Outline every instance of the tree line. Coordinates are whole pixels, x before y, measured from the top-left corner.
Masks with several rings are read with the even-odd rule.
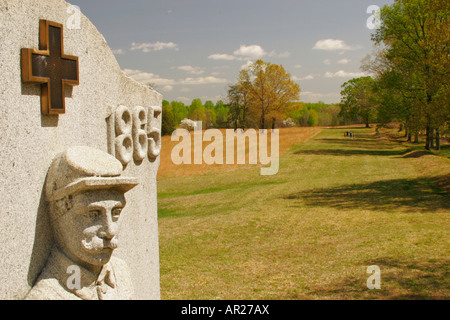
[[[361,118],[367,125],[375,121],[384,124],[394,121],[401,124],[400,130],[404,130],[408,141],[418,142],[420,132],[425,134],[425,148],[439,150],[442,132],[449,132],[450,116],[450,30],[449,26],[450,2],[439,0],[396,0],[394,4],[384,6],[380,11],[381,26],[371,37],[376,46],[375,53],[362,60],[362,69],[371,75],[350,80],[342,85],[342,104],[341,116],[347,119]]]
[[[182,120],[187,119],[195,121],[202,121],[203,129],[216,128],[229,128],[233,129],[242,128],[260,128],[254,121],[259,115],[251,115],[245,118],[244,115],[245,108],[241,105],[233,105],[220,100],[215,103],[209,100],[203,103],[200,99],[194,99],[189,106],[179,101],[163,101],[162,126],[162,135],[170,135],[176,128],[180,127]],[[316,103],[310,103],[296,102],[285,108],[285,112],[275,118],[274,124],[276,128],[285,127],[335,126],[358,123],[362,123],[361,119],[350,120],[340,116],[341,105],[337,104],[328,104],[320,101]],[[273,122],[270,122],[270,128]],[[267,129],[269,125],[264,126]]]
[[[226,102],[220,100],[215,103],[208,101],[204,103],[199,99],[194,99],[190,105],[177,101],[163,101],[162,130],[163,135],[171,134],[180,124],[183,119],[189,119],[195,121],[202,121],[203,129],[214,128],[249,128],[264,129],[288,126],[333,126],[358,121],[345,119],[339,115],[340,108],[338,104],[329,105],[322,102],[314,103],[303,103],[299,101],[300,89],[299,85],[291,79],[291,75],[282,66],[261,60],[258,60],[247,68],[240,71],[236,83],[228,86]]]

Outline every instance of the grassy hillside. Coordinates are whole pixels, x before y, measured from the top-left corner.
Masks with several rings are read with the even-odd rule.
[[[416,298],[449,299],[450,287],[448,274],[450,197],[448,187],[450,172],[449,158],[416,152],[410,146],[401,144],[384,134],[375,134],[375,129],[353,128],[356,139],[344,137],[345,128],[325,129],[306,142],[295,145],[281,156],[279,174],[272,176],[259,176],[259,168],[248,166],[231,171],[208,171],[186,176],[159,176],[158,182],[161,282],[162,299],[409,299]],[[369,290],[365,284],[369,275],[365,272],[370,265],[378,265],[381,269],[381,290]]]

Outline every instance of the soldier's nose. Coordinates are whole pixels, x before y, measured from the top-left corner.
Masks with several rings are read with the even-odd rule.
[[[99,233],[99,235],[101,238],[108,239],[112,239],[117,233],[117,224],[111,219],[110,215],[106,215],[106,216],[103,220],[103,225]]]

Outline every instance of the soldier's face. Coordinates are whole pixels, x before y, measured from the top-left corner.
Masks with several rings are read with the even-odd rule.
[[[60,246],[64,253],[76,261],[88,266],[101,266],[109,261],[113,251],[118,245],[118,238],[120,215],[126,203],[123,192],[112,190],[93,190],[72,196],[71,202],[72,206],[69,211],[58,220],[57,229]]]

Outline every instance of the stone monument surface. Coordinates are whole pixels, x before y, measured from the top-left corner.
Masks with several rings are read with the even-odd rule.
[[[103,37],[88,19],[64,0],[7,0],[0,2],[0,69],[2,76],[0,83],[0,184],[2,211],[0,239],[0,299],[50,298],[61,299],[79,298],[84,299],[160,299],[156,179],[159,163],[162,96],[152,89],[141,85],[124,74]],[[89,276],[92,271],[97,285],[91,290],[71,291],[63,286],[58,296],[44,296],[54,277],[61,285],[73,274],[68,271],[72,265],[80,267],[82,287],[92,282]],[[97,205],[97,210],[88,210],[89,214],[109,213],[100,223],[77,227],[81,218],[94,218],[71,214],[93,204]],[[75,255],[81,244],[86,247],[82,256]],[[94,251],[100,238],[103,252]],[[93,231],[91,239],[86,235]],[[91,248],[95,254],[88,255]]]

